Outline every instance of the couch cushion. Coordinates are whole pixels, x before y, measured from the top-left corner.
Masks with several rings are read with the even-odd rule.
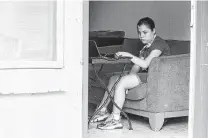
[[[147,109],[147,105],[146,98],[139,100],[132,100],[126,99],[124,104],[123,108],[128,108],[136,110],[141,110],[139,111],[143,110],[146,111]]]
[[[126,98],[126,99],[133,100],[140,100],[146,97],[147,87],[147,83],[142,83],[142,84],[137,86],[137,87],[134,88],[129,90],[127,95]]]

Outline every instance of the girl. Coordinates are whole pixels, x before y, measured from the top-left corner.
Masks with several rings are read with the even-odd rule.
[[[145,18],[140,19],[137,24],[137,29],[139,37],[139,38],[144,45],[144,46],[140,52],[140,56],[139,57],[135,56],[130,53],[126,52],[117,52],[116,55],[117,56],[131,57],[131,62],[134,63],[133,67],[127,75],[124,75],[118,83],[113,94],[114,98],[114,102],[121,108],[122,108],[125,101],[125,97],[129,89],[133,88],[139,85],[141,82],[140,78],[137,73],[141,69],[139,68],[145,69],[147,70],[153,58],[166,55],[170,55],[170,49],[167,43],[163,39],[156,35],[155,25],[154,21],[150,18],[149,17],[145,17]],[[95,122],[104,121],[103,123],[97,126],[97,128],[102,129],[114,129],[123,128],[123,126],[121,122],[120,111],[117,107],[113,106],[113,109],[111,115],[107,110],[107,105],[109,104],[110,100],[107,103],[94,118],[91,122]],[[112,76],[109,80],[108,89],[111,90],[111,89],[118,78],[119,76],[115,75],[117,76]],[[104,96],[98,108],[103,104],[106,99],[109,93],[105,92]]]

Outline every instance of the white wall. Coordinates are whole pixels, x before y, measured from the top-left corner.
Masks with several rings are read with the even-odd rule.
[[[14,92],[15,91],[25,90],[26,93],[29,89],[36,89],[37,86],[42,87],[43,83],[44,82],[44,85],[52,85],[55,81],[51,83],[49,73],[59,77],[56,79],[62,79],[63,86],[65,86],[66,92],[61,92],[45,94],[20,94],[16,95],[12,94],[8,95],[0,95],[0,138],[68,138],[72,137],[81,138],[82,136],[82,68],[82,64],[79,63],[82,59],[82,1],[66,1],[65,6],[65,45],[64,57],[65,61],[65,68],[61,70],[47,69],[27,69],[5,70],[0,70],[0,75],[2,84],[0,86],[6,85],[10,91],[13,87]],[[20,81],[22,77],[24,81]],[[42,79],[45,81],[39,81]]]
[[[190,10],[191,4],[190,6],[190,1],[90,1],[90,30],[122,30],[126,32],[126,37],[133,38],[138,38],[136,27],[138,20],[143,17],[148,16],[152,18],[155,21],[157,34],[166,39],[189,40],[190,40],[190,16],[191,18]]]

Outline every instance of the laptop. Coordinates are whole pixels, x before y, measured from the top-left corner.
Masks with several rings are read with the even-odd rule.
[[[95,41],[93,40],[89,40],[89,57],[92,58],[102,58],[115,59],[115,55],[114,57],[115,53],[102,54],[100,53],[97,45]]]

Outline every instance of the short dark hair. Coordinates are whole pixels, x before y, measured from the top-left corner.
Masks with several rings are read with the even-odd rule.
[[[137,26],[137,27],[142,25],[146,25],[153,31],[154,28],[155,30],[155,25],[154,21],[150,18],[149,17],[146,17],[142,18],[138,21]]]

